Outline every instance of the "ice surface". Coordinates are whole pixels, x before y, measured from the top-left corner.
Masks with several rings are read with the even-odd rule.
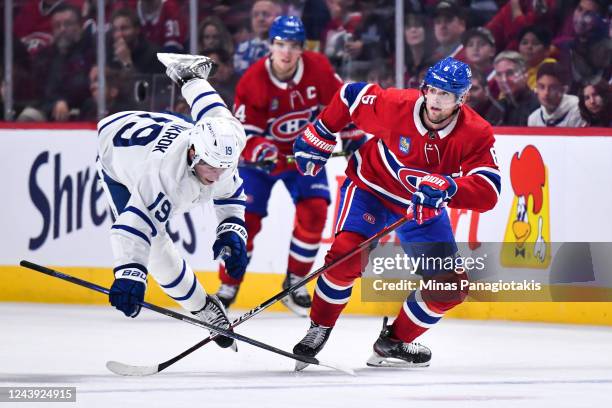
[[[321,367],[310,367],[301,373],[293,373],[293,360],[241,343],[237,354],[210,344],[159,374],[145,378],[119,377],[106,370],[105,361],[111,360],[148,365],[166,360],[208,335],[202,329],[144,310],[137,319],[128,319],[109,307],[0,303],[0,386],[76,386],[78,407],[249,407],[341,407],[346,408],[405,407],[584,407],[607,406],[612,390],[612,329],[601,327],[478,321],[443,320],[419,340],[433,349],[432,367],[408,370],[368,368],[365,364],[381,326],[382,318],[342,316],[320,358],[355,368],[357,376],[353,377]],[[265,312],[236,328],[240,333],[288,350],[304,335],[309,321],[291,315]],[[41,406],[37,404],[18,403],[16,407]],[[0,402],[0,407],[12,405]]]

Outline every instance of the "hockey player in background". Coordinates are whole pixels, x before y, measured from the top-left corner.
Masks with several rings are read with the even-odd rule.
[[[207,295],[191,268],[178,252],[166,230],[166,222],[175,214],[179,214],[212,199],[218,220],[217,235],[213,248],[214,258],[223,257],[230,273],[242,274],[246,266],[246,231],[244,221],[245,194],[237,170],[238,159],[245,143],[244,130],[206,79],[215,66],[208,57],[172,54],[158,54],[172,80],[181,86],[182,96],[189,102],[194,125],[173,115],[138,111],[120,112],[98,122],[99,148],[97,166],[99,175],[116,219],[111,229],[111,242],[114,258],[114,280],[109,293],[110,303],[129,317],[137,317],[146,291],[148,273],[152,275],[165,293],[203,321],[224,328],[230,327],[224,307],[215,296]],[[234,346],[234,340],[218,335],[214,340],[222,347]]]
[[[320,105],[327,105],[336,91],[342,86],[342,82],[326,58],[321,54],[303,50],[305,32],[301,19],[291,16],[279,16],[274,21],[269,32],[271,51],[269,56],[261,59],[247,70],[237,85],[234,109],[234,115],[243,123],[248,141],[241,157],[248,163],[266,161],[273,164],[261,169],[246,167],[240,168],[240,174],[244,181],[247,203],[245,216],[248,235],[247,250],[250,258],[253,248],[253,240],[260,231],[263,218],[267,216],[267,208],[271,191],[276,182],[282,181],[292,198],[296,208],[295,221],[290,245],[286,277],[283,284],[284,289],[298,280],[309,272],[316,256],[325,224],[330,195],[326,173],[322,171],[312,178],[300,175],[293,164],[288,164],[285,158],[292,153],[293,142],[299,133],[317,117]],[[235,299],[244,275],[220,268],[220,277],[222,284],[216,296],[228,307]],[[283,299],[283,303],[298,315],[306,316],[312,299],[304,286]],[[342,134],[345,152],[356,148],[366,140],[364,133],[349,125]]]
[[[464,103],[471,83],[471,72],[466,64],[449,57],[429,67],[420,90],[381,89],[377,84],[353,83],[344,85],[317,119],[296,140],[294,150],[299,172],[316,177],[323,168],[336,143],[333,133],[342,128],[351,120],[360,128],[375,136],[354,153],[346,169],[347,179],[343,187],[335,238],[326,258],[326,264],[349,252],[362,242],[401,217],[413,212],[414,217],[396,231],[403,249],[409,256],[438,257],[443,259],[456,256],[457,248],[445,206],[483,212],[492,209],[498,200],[501,184],[494,148],[494,139],[491,126]],[[430,349],[413,341],[441,319],[445,312],[462,302],[467,294],[460,284],[469,278],[461,269],[439,270],[440,262],[430,268],[423,268],[418,272],[425,281],[434,279],[438,282],[455,283],[457,290],[440,291],[418,290],[410,293],[391,326],[384,319],[382,332],[374,344],[374,353],[368,361],[369,366],[428,366],[431,358]],[[295,354],[313,356],[323,348],[339,316],[349,299],[354,281],[362,275],[361,255],[353,256],[339,268],[332,268],[318,277],[310,315],[311,323],[306,335],[293,349]],[[299,362],[295,369],[303,369],[306,365]]]

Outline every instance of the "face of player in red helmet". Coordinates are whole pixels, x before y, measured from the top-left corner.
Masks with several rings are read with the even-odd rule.
[[[271,48],[271,58],[273,71],[275,75],[281,80],[289,79],[294,73],[303,50],[301,44],[295,41],[274,39]]]

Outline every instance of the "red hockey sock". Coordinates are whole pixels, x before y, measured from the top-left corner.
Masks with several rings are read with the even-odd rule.
[[[310,316],[313,322],[323,326],[332,327],[348,302],[352,292],[352,287],[355,279],[361,276],[363,259],[367,260],[367,249],[345,261],[337,267],[333,267],[320,276],[317,282],[313,299]],[[357,233],[341,231],[336,237],[325,259],[326,265],[354,249],[367,238]]]
[[[402,305],[402,307],[392,325],[392,332],[395,337],[407,343],[411,342],[437,323],[443,316],[445,312],[462,303],[467,295],[467,289],[461,290],[461,282],[468,279],[466,274],[456,274],[454,272],[434,277],[437,282],[454,283],[457,285],[457,290],[428,290],[426,289],[413,291]]]

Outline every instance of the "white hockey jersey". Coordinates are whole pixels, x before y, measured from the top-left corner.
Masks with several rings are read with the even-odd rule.
[[[139,111],[117,113],[98,122],[99,149],[97,167],[107,185],[122,185],[130,192],[123,208],[114,209],[118,216],[111,230],[111,241],[116,269],[122,266],[136,263],[145,268],[148,262],[151,242],[158,234],[166,234],[165,224],[175,214],[179,214],[212,199],[219,222],[233,216],[244,220],[244,207],[246,198],[236,166],[222,173],[221,179],[210,185],[203,185],[188,166],[189,132],[195,125],[174,115]],[[192,80],[183,86],[182,93],[190,106],[192,117],[195,122],[207,117],[225,117],[234,129],[240,150],[244,147],[246,138],[241,124],[230,112],[212,86],[206,80]],[[121,201],[116,192],[110,191],[114,204]]]

